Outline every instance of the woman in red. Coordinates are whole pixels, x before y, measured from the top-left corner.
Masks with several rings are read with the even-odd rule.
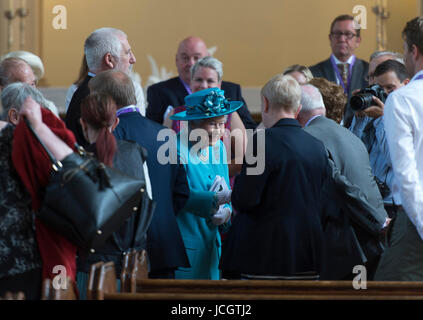
[[[73,148],[76,141],[72,132],[67,129],[63,121],[59,119],[50,111],[42,107],[29,96],[21,106],[19,122],[14,132],[12,158],[16,169],[23,183],[31,196],[33,210],[36,211],[40,209],[43,197],[43,192],[49,181],[52,168],[51,163],[46,153],[35,138],[24,121],[22,121],[23,117],[27,119],[39,137],[58,160],[62,160],[68,155],[74,152]],[[42,279],[48,278],[52,279],[57,275],[70,277],[75,287],[76,267],[76,257],[77,247],[62,236],[36,219],[36,236],[42,260]],[[61,272],[66,269],[66,275]],[[37,90],[32,88],[26,90]]]

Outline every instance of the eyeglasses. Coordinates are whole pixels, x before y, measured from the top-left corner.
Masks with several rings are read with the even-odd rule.
[[[367,75],[366,74],[365,79],[368,83],[369,81],[374,79],[374,74],[372,73]]]
[[[331,32],[331,34],[329,34],[335,38],[335,39],[339,39],[343,35],[349,40],[353,39],[352,38],[357,36],[358,35],[354,33],[347,31],[349,32],[341,32],[337,31],[335,32]]]

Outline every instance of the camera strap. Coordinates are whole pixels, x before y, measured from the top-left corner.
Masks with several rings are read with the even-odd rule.
[[[376,130],[374,126],[374,123],[375,119],[372,119],[365,127],[363,131],[361,140],[362,140],[365,145],[368,152],[370,155],[371,150],[376,139]]]

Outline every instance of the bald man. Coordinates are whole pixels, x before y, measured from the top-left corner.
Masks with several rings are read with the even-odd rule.
[[[30,66],[23,60],[19,58],[7,58],[0,63],[0,91],[6,87],[9,84],[17,82],[23,82],[35,88],[36,84],[36,79],[34,74]]]
[[[5,59],[0,62],[0,93],[7,85],[18,82],[26,83],[35,89],[37,80],[33,70],[29,64],[23,59],[14,57],[10,57]],[[43,107],[47,108],[51,111],[59,118],[59,113],[57,108],[54,103],[46,99],[45,98]]]
[[[163,123],[165,113],[169,106],[176,107],[184,105],[184,96],[192,93],[190,87],[191,76],[190,71],[191,67],[201,58],[209,55],[206,44],[201,38],[192,36],[185,39],[179,44],[175,59],[176,66],[178,71],[178,76],[165,81],[160,82],[150,86],[147,91],[147,97],[148,105],[146,113],[146,117],[161,124]],[[241,93],[241,89],[240,85],[230,82],[222,81],[221,89],[225,91],[225,97],[231,100],[240,101],[244,101],[244,106],[237,111],[246,128],[254,129],[257,125],[252,118],[249,112]]]

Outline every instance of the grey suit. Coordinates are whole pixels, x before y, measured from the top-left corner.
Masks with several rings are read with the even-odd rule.
[[[329,200],[328,208],[330,217],[325,229],[326,238],[328,242],[331,265],[329,273],[332,279],[339,279],[351,273],[353,267],[358,264],[376,263],[384,249],[379,240],[379,233],[387,217],[382,198],[371,171],[368,154],[362,141],[349,131],[335,122],[321,115],[312,121],[304,130],[323,142],[329,153],[333,166],[333,175],[336,187],[332,196],[328,194]],[[375,270],[368,270],[369,273]]]
[[[351,82],[348,92],[348,100],[346,108],[344,110],[344,126],[348,128],[351,123],[353,115],[353,110],[350,108],[349,101],[351,97],[354,90],[363,88],[369,85],[365,78],[368,73],[369,64],[365,61],[357,58],[354,65],[352,69]],[[314,77],[321,77],[326,79],[332,82],[337,82],[334,70],[330,59],[328,59],[310,67],[310,71],[311,71]]]

